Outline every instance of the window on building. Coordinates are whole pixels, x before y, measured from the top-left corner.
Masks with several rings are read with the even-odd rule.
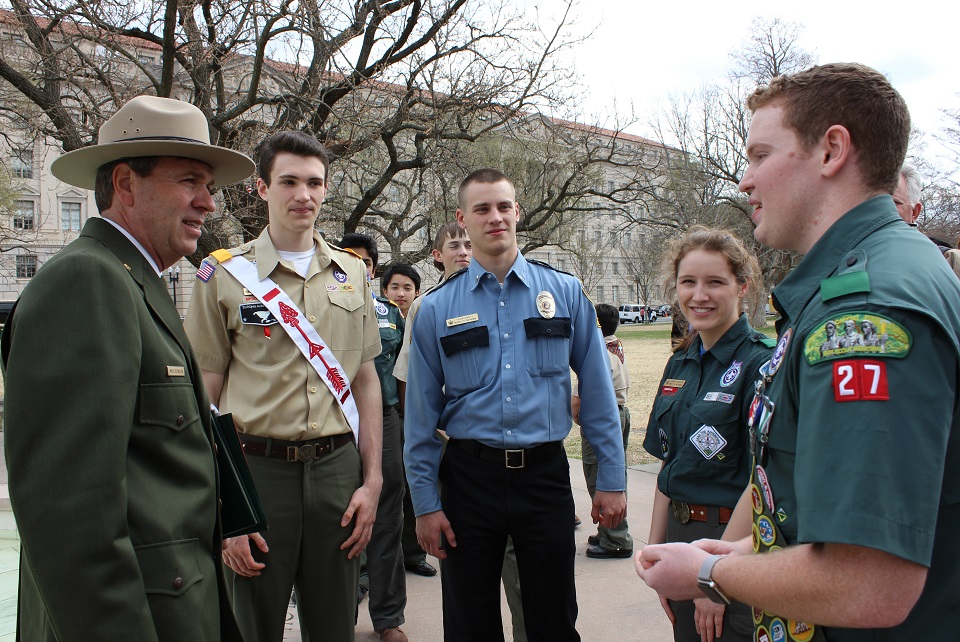
[[[12,160],[12,172],[14,177],[19,178],[33,178],[33,150],[26,148],[14,149],[14,154]]]
[[[562,271],[566,271],[566,262],[563,258],[558,261],[558,269]]]
[[[596,291],[596,301],[599,302],[603,302],[604,298],[604,286],[600,285],[602,286],[597,286]]]
[[[18,279],[28,279],[35,276],[37,268],[37,256],[28,254],[26,255],[20,255],[16,256],[16,270]]]
[[[612,274],[617,275],[621,274],[620,273],[619,268],[619,263],[617,262],[612,262]]]
[[[619,286],[615,285],[613,286],[612,287],[612,301],[615,305],[619,300]]]
[[[632,243],[632,233],[630,232],[625,232],[624,235],[624,244],[628,244]]]
[[[33,201],[25,200],[17,200],[14,205],[13,214],[13,230],[33,230],[35,217],[35,205]]]
[[[82,213],[82,204],[78,202],[61,202],[61,229],[65,231],[80,231]]]
[[[602,231],[600,230],[596,230],[595,233],[595,242],[598,246],[601,245],[602,241]]]
[[[581,229],[580,228],[577,232],[578,236],[578,240],[581,245],[585,244],[585,230]]]

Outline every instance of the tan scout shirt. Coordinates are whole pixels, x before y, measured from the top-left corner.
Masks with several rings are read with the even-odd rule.
[[[412,340],[412,329],[413,321],[417,313],[425,295],[435,288],[430,288],[414,299],[409,309],[405,318],[405,327],[400,350],[397,357],[393,371],[393,375],[397,380],[405,382],[407,381],[410,345]]]
[[[630,385],[629,378],[629,372],[624,362],[621,362],[619,358],[607,349],[607,354],[610,364],[611,376],[618,406],[625,406]],[[604,336],[604,344],[617,340],[616,335]],[[574,395],[579,396],[579,380],[573,388]]]
[[[291,441],[317,438],[350,432],[350,427],[329,389],[280,324],[265,326],[241,323],[240,304],[257,302],[226,269],[218,266],[208,283],[197,279],[184,326],[202,368],[225,376],[219,407],[222,412],[232,412],[239,431],[247,434]],[[317,249],[305,279],[287,262],[281,262],[266,228],[257,240],[230,251],[256,263],[259,278],[271,277],[291,298],[334,353],[352,383],[361,363],[374,359],[380,352],[379,332],[375,308],[363,263],[352,254],[332,248],[315,232]],[[337,280],[335,271],[347,276]]]

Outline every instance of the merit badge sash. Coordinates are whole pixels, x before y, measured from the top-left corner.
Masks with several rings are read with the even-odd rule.
[[[792,329],[788,329],[779,341],[772,358],[760,368],[761,377],[756,383],[756,392],[750,407],[748,420],[752,457],[750,489],[753,512],[752,540],[754,552],[759,554],[779,550],[787,544],[778,522],[785,517],[782,512],[777,510],[773,493],[765,468],[767,462],[766,449],[771,420],[776,406],[765,394],[766,390],[783,361],[792,335]],[[814,624],[782,618],[753,607],[752,612],[756,642],[780,642],[788,640],[800,642],[826,642],[822,628]]]
[[[333,353],[310,322],[301,322],[306,317],[287,294],[269,276],[260,282],[255,264],[241,256],[232,256],[224,249],[212,253],[221,266],[229,272],[260,301],[266,306],[314,369],[319,375],[335,398],[354,434],[355,438],[359,444],[359,413],[346,374]]]

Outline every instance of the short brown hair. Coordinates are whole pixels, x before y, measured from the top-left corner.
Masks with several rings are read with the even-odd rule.
[[[103,212],[111,207],[114,193],[112,178],[113,171],[119,164],[127,164],[133,172],[142,178],[150,177],[162,157],[158,156],[139,157],[119,159],[100,166],[97,171],[95,179],[94,195],[98,211]]]
[[[796,74],[774,77],[768,85],[757,88],[746,103],[752,112],[772,104],[784,109],[784,123],[796,132],[804,148],[811,149],[832,125],[841,125],[848,130],[855,148],[862,178],[867,187],[887,193],[895,192],[908,145],[911,125],[909,111],[903,98],[883,75],[872,68],[857,63],[836,63],[817,66]]]
[[[450,221],[439,228],[434,238],[432,249],[437,251],[442,252],[443,245],[449,237],[449,239],[466,238],[467,234],[466,230],[456,221]],[[445,270],[444,265],[440,262],[434,259],[433,264],[435,268],[442,272]]]
[[[665,297],[669,300],[675,300],[677,287],[676,283],[679,272],[679,264],[691,251],[698,250],[719,253],[725,258],[739,284],[749,284],[743,302],[747,312],[752,312],[760,308],[764,293],[762,273],[757,259],[731,231],[722,229],[712,229],[697,226],[670,244],[664,254],[663,263],[664,280],[663,284]],[[683,350],[690,346],[697,333],[693,331],[686,334],[682,341],[674,346],[674,351]]]
[[[492,168],[481,168],[469,174],[461,183],[458,190],[458,204],[461,209],[464,205],[463,199],[465,190],[471,183],[483,183],[488,184],[497,183],[503,181],[507,182],[511,187],[515,188],[513,181],[505,174],[500,170]]]
[[[266,185],[270,186],[270,176],[276,155],[280,153],[287,153],[303,157],[315,157],[320,160],[324,168],[324,178],[325,184],[329,179],[330,156],[323,144],[313,136],[305,132],[299,131],[280,131],[270,136],[262,142],[257,151],[257,168],[259,176]]]

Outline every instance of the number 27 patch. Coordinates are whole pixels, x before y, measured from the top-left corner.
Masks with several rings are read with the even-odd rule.
[[[889,400],[886,364],[882,361],[858,359],[836,361],[833,365],[833,385],[836,402],[879,400]]]

